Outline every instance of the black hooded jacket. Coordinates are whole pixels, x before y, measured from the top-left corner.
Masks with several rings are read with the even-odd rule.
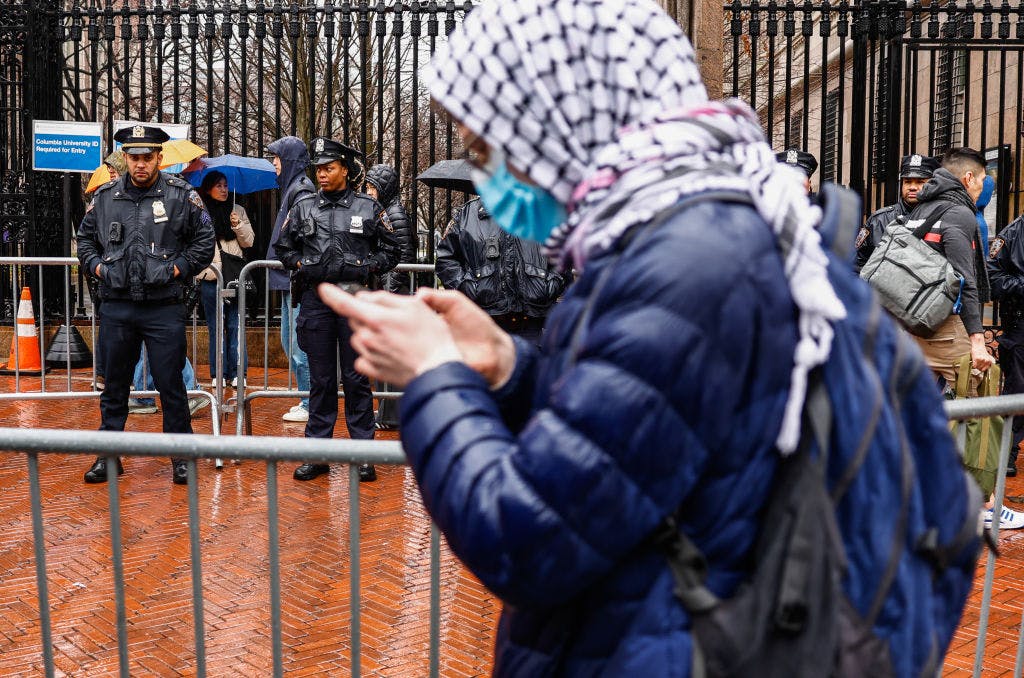
[[[545,259],[539,244],[514,237],[500,228],[476,198],[463,205],[457,212],[437,248],[436,273],[445,288],[460,290],[490,315],[519,314],[542,318],[566,287],[566,279]]]
[[[964,278],[964,283],[960,316],[969,335],[983,332],[982,317],[982,305],[990,300],[988,280],[975,211],[974,202],[958,179],[944,168],[939,168],[918,193],[918,204],[910,214],[908,226],[914,228],[937,212],[941,212],[941,217],[924,238],[927,243],[945,256],[953,267]]]
[[[384,164],[378,164],[371,167],[366,174],[366,183],[371,184],[375,187],[378,193],[378,202],[385,208],[385,212],[394,229],[394,237],[399,247],[399,264],[415,263],[416,253],[416,235],[407,213],[400,201],[398,175],[391,166]]]
[[[1021,330],[1024,319],[1024,217],[1019,217],[992,239],[987,264],[987,270],[992,290],[992,296],[1000,302],[999,313],[1004,330]]]
[[[277,177],[277,182],[281,192],[281,202],[269,243],[266,259],[279,259],[275,251],[275,245],[279,240],[282,226],[289,211],[299,196],[305,193],[312,194],[316,192],[316,188],[306,174],[310,161],[306,144],[296,136],[286,136],[271,142],[265,150],[279,157],[281,164],[281,172]],[[289,278],[286,272],[272,269],[269,273],[270,288],[274,290],[289,290]]]
[[[883,207],[871,214],[858,234],[856,242],[856,264],[855,269],[859,272],[874,251],[885,234],[886,228],[896,217],[908,215],[912,209],[902,199],[898,199],[897,203]]]

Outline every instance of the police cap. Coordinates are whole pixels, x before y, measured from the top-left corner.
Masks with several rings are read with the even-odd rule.
[[[926,179],[931,178],[935,170],[939,168],[939,162],[936,158],[929,156],[917,154],[903,156],[900,167],[900,179],[913,178],[922,178]]]
[[[324,137],[317,137],[309,143],[309,152],[312,165],[319,166],[336,160],[345,163],[351,173],[354,169],[356,158],[361,155],[360,151],[341,142]]]
[[[807,177],[811,177],[818,167],[818,162],[812,154],[795,148],[792,148],[776,154],[776,159],[780,163],[789,165],[799,169],[805,173]]]
[[[158,127],[138,125],[123,128],[114,134],[114,140],[122,144],[122,150],[127,154],[138,155],[161,151],[163,143],[167,142],[170,138],[168,134]]]

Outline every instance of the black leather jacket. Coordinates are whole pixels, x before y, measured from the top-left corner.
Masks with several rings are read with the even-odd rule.
[[[347,189],[329,197],[321,190],[313,194],[304,194],[297,199],[289,213],[274,250],[286,269],[297,271],[295,277],[300,286],[307,289],[320,282],[352,282],[366,284],[371,274],[382,274],[394,267],[398,259],[398,250],[392,229],[379,203],[366,195]]]
[[[213,224],[198,195],[187,182],[161,172],[156,182],[136,201],[126,189],[127,176],[107,183],[96,190],[93,201],[77,232],[78,258],[89,274],[95,277],[97,265],[101,266],[99,285],[101,298],[105,300],[166,301],[183,298],[182,281],[189,281],[211,263],[214,254],[215,238]],[[175,265],[178,269],[177,278],[174,273]]]
[[[904,216],[910,214],[911,208],[900,199],[896,204],[886,206],[881,208],[870,215],[858,234],[856,241],[857,256],[855,269],[859,272],[876,248],[884,235],[886,227],[899,216]]]
[[[491,315],[520,313],[533,317],[544,317],[566,286],[566,279],[551,266],[542,253],[540,245],[514,237],[502,230],[486,211],[478,199],[473,199],[459,209],[437,248],[436,274],[446,288],[460,290]]]

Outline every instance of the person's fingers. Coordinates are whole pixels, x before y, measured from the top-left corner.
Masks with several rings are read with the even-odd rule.
[[[417,290],[417,297],[421,299],[424,303],[438,313],[444,314],[458,307],[466,297],[462,293],[451,290],[439,290],[431,288],[421,288]]]
[[[413,299],[403,295],[398,295],[383,291],[361,291],[356,294],[357,300],[373,303],[388,308],[400,308],[409,304]]]

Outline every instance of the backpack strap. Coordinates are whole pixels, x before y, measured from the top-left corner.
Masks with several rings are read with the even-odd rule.
[[[940,221],[946,212],[954,206],[951,204],[942,209],[937,210],[927,217],[913,232],[914,238],[923,239],[927,235],[935,224]]]

